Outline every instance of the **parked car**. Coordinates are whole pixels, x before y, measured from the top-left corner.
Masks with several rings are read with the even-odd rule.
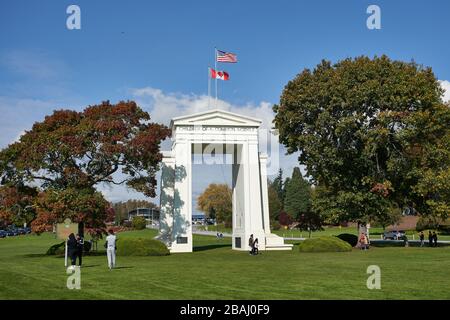
[[[27,233],[25,229],[23,228],[18,228],[17,231],[19,235],[25,235]]]
[[[8,236],[15,236],[19,235],[19,233],[16,228],[8,228],[6,231]]]
[[[0,238],[5,238],[7,235],[6,231],[2,230],[0,230]]]
[[[405,235],[405,232],[403,231],[386,231],[385,233],[384,231],[383,238],[385,240],[398,240],[402,239]]]
[[[25,228],[24,229],[26,233],[26,234],[30,234],[31,232],[31,228],[27,227]]]

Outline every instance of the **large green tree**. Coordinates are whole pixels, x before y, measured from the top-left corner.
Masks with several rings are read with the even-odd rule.
[[[443,183],[448,173],[449,161],[448,134],[450,126],[449,108],[441,103],[443,91],[431,69],[420,66],[413,62],[393,61],[386,56],[371,58],[366,57],[350,58],[334,63],[323,61],[313,70],[305,69],[286,85],[278,105],[274,106],[276,127],[280,134],[280,140],[288,149],[289,153],[300,152],[299,161],[306,167],[307,173],[317,187],[317,195],[314,201],[314,209],[335,221],[343,220],[368,221],[386,213],[394,204],[399,207],[412,206],[420,209],[420,213],[443,214],[448,207],[448,184]]]

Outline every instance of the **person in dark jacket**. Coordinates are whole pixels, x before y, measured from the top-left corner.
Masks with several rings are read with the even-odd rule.
[[[438,237],[436,232],[433,232],[433,237],[434,247],[438,247],[437,246]]]
[[[425,239],[423,231],[421,232],[420,233],[420,237],[419,235],[420,241],[420,247],[423,247],[424,245],[424,239]]]
[[[84,241],[82,237],[79,237],[81,236],[77,234],[76,238],[77,242],[77,252],[76,256],[78,257],[79,263],[80,268],[82,264],[82,258],[84,245]]]
[[[254,252],[254,240],[253,235],[252,233],[248,241],[248,245],[250,248],[249,254],[253,254]]]
[[[433,236],[431,231],[429,231],[428,238],[429,242],[429,246],[432,247],[433,245]]]
[[[68,238],[67,242],[68,252],[68,256],[70,257],[71,261],[71,265],[74,266],[76,265],[77,249],[78,249],[77,242],[77,241],[74,234],[72,233],[71,233]]]

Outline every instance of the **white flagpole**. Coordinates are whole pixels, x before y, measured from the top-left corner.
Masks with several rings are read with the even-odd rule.
[[[215,108],[217,108],[218,93],[217,92],[217,76],[215,79]],[[217,73],[217,48],[215,48],[215,70]]]
[[[211,80],[210,82],[211,76],[211,71],[210,69],[212,68],[208,67],[208,110],[210,107],[210,90],[211,84],[210,85]]]

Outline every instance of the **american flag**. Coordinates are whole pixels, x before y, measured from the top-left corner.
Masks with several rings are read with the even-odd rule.
[[[222,62],[235,63],[237,62],[237,58],[236,54],[217,50],[217,62]]]

